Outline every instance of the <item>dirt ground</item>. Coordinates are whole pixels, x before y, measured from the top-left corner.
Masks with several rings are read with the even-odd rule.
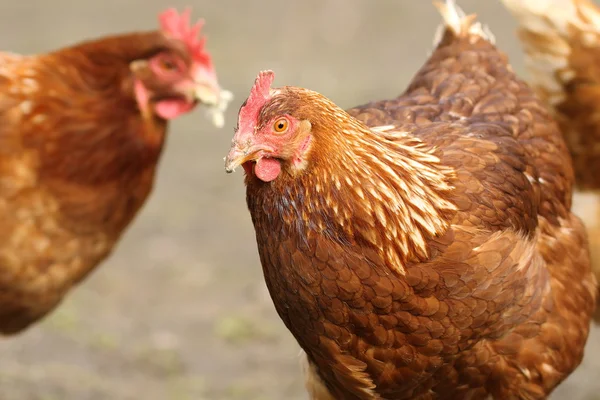
[[[272,68],[277,74],[276,83],[303,86],[322,92],[344,107],[395,95],[402,90],[428,54],[439,18],[428,0],[310,0],[298,1],[194,0],[194,16],[205,18],[210,48],[222,83],[237,95],[223,131],[210,127],[200,110],[173,123],[154,194],[113,255],[46,320],[19,337],[0,341],[0,400],[214,400],[237,399],[258,400],[305,399],[298,359],[298,347],[275,313],[263,281],[250,220],[245,204],[241,172],[226,176],[222,161],[228,149],[237,112],[259,69]],[[108,34],[156,27],[156,13],[168,6],[186,6],[185,1],[145,0],[116,1],[4,0],[0,2],[0,48],[21,53],[43,52],[81,40]],[[524,73],[521,52],[513,32],[515,24],[497,1],[461,0],[466,11],[476,11],[497,36],[499,46],[509,54],[518,73]],[[576,373],[557,391],[553,399],[599,399],[600,334],[597,329],[590,339],[586,360]]]

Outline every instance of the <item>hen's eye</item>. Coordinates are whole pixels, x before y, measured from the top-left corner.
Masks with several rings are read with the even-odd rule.
[[[274,123],[273,128],[275,132],[280,133],[285,132],[288,128],[288,122],[286,118],[280,118]]]
[[[166,59],[162,59],[160,62],[160,64],[163,69],[171,71],[176,69],[177,67],[175,63],[170,60]]]

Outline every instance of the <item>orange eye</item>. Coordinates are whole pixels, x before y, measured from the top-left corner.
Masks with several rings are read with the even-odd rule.
[[[289,126],[288,120],[285,118],[279,118],[273,125],[273,130],[278,133],[282,133],[286,131],[288,128],[288,124]]]

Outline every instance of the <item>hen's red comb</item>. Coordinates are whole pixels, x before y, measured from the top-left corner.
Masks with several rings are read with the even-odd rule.
[[[162,31],[174,38],[180,40],[185,43],[194,61],[211,66],[212,64],[210,54],[204,50],[206,38],[198,35],[205,21],[200,20],[192,26],[190,26],[190,20],[191,8],[186,8],[180,15],[175,8],[170,8],[158,15]]]
[[[266,71],[261,71],[257,77],[244,106],[240,109],[238,123],[239,129],[243,132],[249,132],[254,130],[260,111],[270,98],[270,88],[275,76],[274,72],[270,70],[264,70]]]

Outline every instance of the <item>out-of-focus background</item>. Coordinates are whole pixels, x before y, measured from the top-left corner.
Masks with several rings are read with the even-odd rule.
[[[305,0],[301,1],[191,0],[112,0],[102,1],[32,0],[0,1],[0,49],[22,53],[44,52],[85,39],[121,32],[156,28],[158,12],[169,6],[193,6],[194,16],[206,18],[205,32],[222,84],[237,96],[227,116],[226,129],[216,130],[204,119],[202,109],[173,123],[154,194],[113,255],[46,320],[18,337],[0,340],[0,400],[218,400],[233,399],[258,400],[305,399],[297,345],[276,314],[264,284],[255,245],[254,233],[245,203],[241,172],[226,176],[223,165],[236,122],[237,111],[259,70],[269,68],[276,72],[276,85],[304,86],[323,93],[344,108],[399,94],[425,59],[432,46],[432,38],[440,19],[434,7],[427,0]],[[514,32],[516,24],[498,1],[458,0],[467,12],[476,12],[496,35],[498,45],[509,54],[517,73],[524,75],[522,54]],[[597,329],[591,336],[583,365],[556,393],[553,399],[600,399],[600,334]]]

